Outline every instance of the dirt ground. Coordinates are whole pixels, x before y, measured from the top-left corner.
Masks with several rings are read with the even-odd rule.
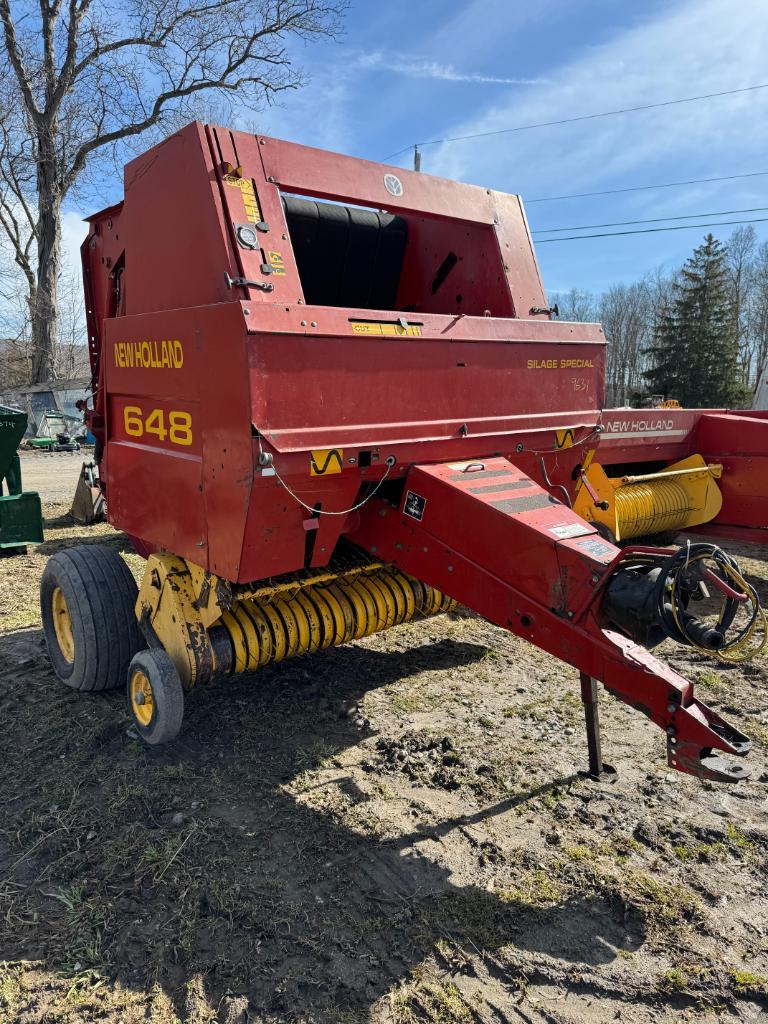
[[[663,652],[699,682],[699,694],[753,738],[752,778],[735,788],[703,783],[666,768],[663,735],[640,715],[606,697],[602,703],[605,755],[619,769],[615,784],[596,784],[578,776],[586,753],[576,672],[466,612],[444,616],[201,690],[188,699],[183,734],[172,747],[150,752],[132,735],[121,692],[79,696],[58,683],[49,668],[39,625],[36,587],[47,556],[65,545],[99,542],[117,546],[138,574],[141,562],[109,527],[75,528],[65,515],[80,458],[29,456],[22,469],[46,500],[46,543],[24,556],[0,561],[0,1021],[16,1024],[316,1022],[320,1024],[447,1022],[563,1023],[768,1020],[768,764],[768,665],[726,668],[674,648]],[[740,561],[768,601],[768,563],[743,546]]]

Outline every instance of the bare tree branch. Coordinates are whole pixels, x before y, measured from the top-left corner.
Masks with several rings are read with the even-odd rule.
[[[189,116],[202,96],[236,97],[239,105],[254,110],[273,101],[278,93],[297,88],[303,80],[293,65],[289,40],[333,36],[348,0],[126,0],[118,14],[107,0],[0,0],[0,52],[8,60],[0,61],[0,227],[26,279],[33,304],[34,372],[38,376],[53,372],[52,352],[56,338],[56,294],[60,263],[61,208],[66,199],[85,179],[99,154],[117,159],[130,148],[130,141],[149,131],[157,135],[183,113]]]

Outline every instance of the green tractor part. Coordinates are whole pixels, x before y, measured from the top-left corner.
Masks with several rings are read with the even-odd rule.
[[[27,544],[34,544],[43,542],[43,529],[41,503],[38,493],[22,491],[21,468],[17,448],[24,435],[27,425],[27,415],[24,411],[0,405],[0,553],[13,553],[13,549],[24,549]]]

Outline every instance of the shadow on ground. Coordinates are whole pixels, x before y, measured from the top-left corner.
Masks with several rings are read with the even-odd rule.
[[[71,694],[54,679],[46,663],[39,630],[0,637],[0,711],[4,724],[0,865],[4,911],[0,924],[0,960],[32,959],[76,976],[90,970],[142,992],[156,983],[173,999],[179,1019],[189,1020],[188,981],[200,976],[211,1007],[241,996],[252,1012],[270,1020],[355,1021],[442,942],[483,956],[511,992],[520,980],[506,974],[498,954],[505,947],[535,951],[576,967],[612,961],[617,947],[637,948],[644,928],[620,902],[608,897],[568,898],[543,909],[520,897],[462,884],[441,861],[441,841],[452,831],[539,796],[562,778],[461,818],[435,821],[413,804],[413,833],[390,840],[365,827],[366,794],[333,759],[371,735],[367,722],[349,711],[366,692],[426,669],[449,671],[480,659],[484,647],[446,640],[401,652],[381,652],[353,646],[264,670],[257,676],[211,686],[189,698],[183,737],[169,749],[149,752],[128,735],[122,694]],[[325,810],[307,807],[300,797],[314,786],[335,794]],[[354,829],[343,823],[337,802],[356,810]]]

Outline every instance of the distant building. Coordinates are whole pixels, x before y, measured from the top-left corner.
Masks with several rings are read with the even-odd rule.
[[[26,436],[34,436],[44,431],[44,421],[47,413],[55,413],[65,418],[69,430],[76,431],[82,427],[83,417],[76,407],[75,402],[90,397],[90,378],[80,378],[72,380],[55,380],[33,385],[28,385],[12,388],[5,388],[0,380],[0,403],[25,410],[29,420]]]

